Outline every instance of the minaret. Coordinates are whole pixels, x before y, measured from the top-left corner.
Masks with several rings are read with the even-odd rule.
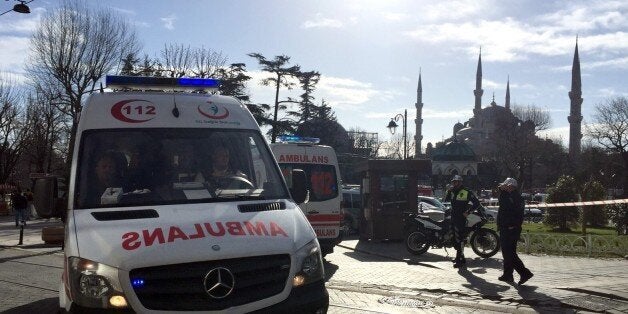
[[[582,119],[581,110],[581,106],[583,101],[582,96],[580,64],[578,50],[578,37],[576,41],[575,51],[573,60],[571,90],[568,94],[570,99],[570,114],[568,118],[568,121],[570,125],[569,150],[569,155],[572,161],[578,160],[581,150],[581,140],[582,136],[581,129],[581,123]]]
[[[481,53],[481,47],[479,56],[478,61],[476,76],[476,89],[474,90],[475,102],[475,106],[473,111],[475,119],[475,126],[481,126],[481,98],[483,94],[482,85],[482,76]]]
[[[510,110],[510,96],[509,81],[509,77],[508,75],[507,86],[507,87],[505,99],[505,108],[509,110]]]
[[[416,127],[415,136],[415,159],[420,157],[421,152],[421,142],[423,138],[422,133],[422,125],[423,121],[422,116],[422,109],[423,105],[422,100],[422,90],[421,73],[421,69],[418,82],[417,95],[417,101],[415,105],[416,109],[416,116],[415,123]]]

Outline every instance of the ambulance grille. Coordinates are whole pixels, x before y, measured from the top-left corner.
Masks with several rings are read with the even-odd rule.
[[[151,310],[178,311],[208,311],[221,310],[249,303],[279,294],[284,290],[290,271],[290,255],[268,255],[260,256],[181,264],[134,269],[129,274],[132,283],[136,283],[133,288],[143,306]],[[208,295],[204,282],[205,278],[210,271],[217,268],[226,269],[233,275],[233,291],[224,298],[216,298]]]
[[[266,203],[250,204],[246,204],[238,205],[238,208],[240,212],[260,212],[264,211],[281,210],[286,209],[286,206],[284,202],[274,202],[272,203]]]

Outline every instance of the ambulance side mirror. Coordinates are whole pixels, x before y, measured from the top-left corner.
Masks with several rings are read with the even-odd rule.
[[[297,204],[301,204],[307,202],[308,192],[306,182],[306,177],[305,172],[301,169],[292,169],[292,187],[290,190],[293,199]]]

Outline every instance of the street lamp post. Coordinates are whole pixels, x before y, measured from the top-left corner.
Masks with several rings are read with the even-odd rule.
[[[398,126],[396,122],[400,119],[403,118],[402,122],[403,124],[403,138],[404,150],[403,159],[407,159],[407,110],[406,108],[403,115],[399,114],[398,114],[393,118],[392,118],[387,127],[394,136],[395,131]]]

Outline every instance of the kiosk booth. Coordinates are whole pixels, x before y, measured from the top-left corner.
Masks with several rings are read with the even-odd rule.
[[[360,239],[383,240],[399,240],[404,238],[404,213],[417,212],[417,206],[418,185],[431,179],[431,160],[365,160],[357,165],[356,169],[361,175],[361,190],[363,205],[363,210],[360,219]]]

